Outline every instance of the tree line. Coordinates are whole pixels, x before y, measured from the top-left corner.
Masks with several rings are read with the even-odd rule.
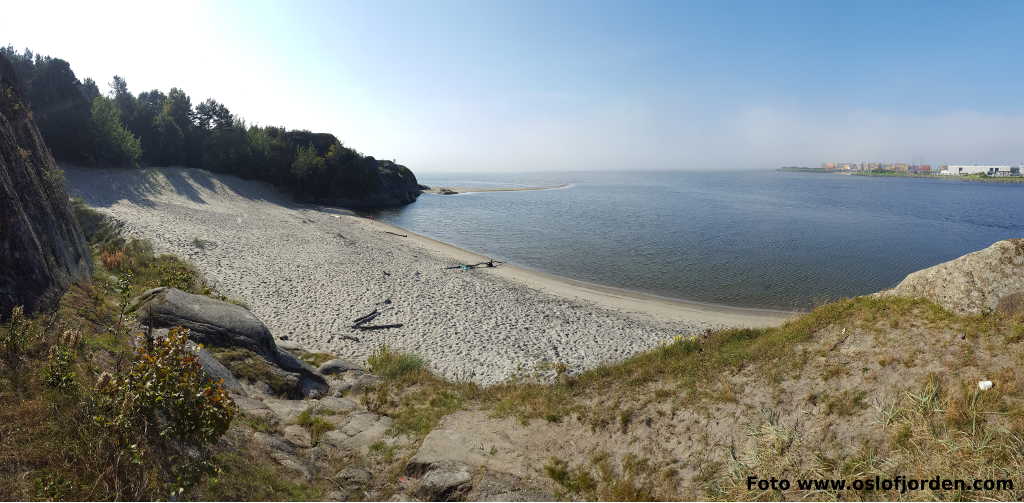
[[[331,134],[247,124],[221,103],[211,98],[194,105],[190,97],[176,86],[165,93],[157,89],[133,95],[122,77],[114,76],[108,93],[102,94],[93,78],[79,80],[66,60],[34,54],[29,49],[19,52],[9,46],[0,48],[0,57],[8,58],[22,84],[38,127],[51,151],[58,160],[89,166],[137,167],[141,165],[194,167],[266,181],[290,191],[301,201],[328,201],[338,198],[357,198],[386,189],[390,183],[417,184],[409,168],[388,161],[379,161],[345,146]]]

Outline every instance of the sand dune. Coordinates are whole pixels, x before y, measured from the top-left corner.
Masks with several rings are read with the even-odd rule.
[[[433,370],[449,378],[492,383],[558,362],[578,370],[617,360],[668,341],[677,335],[701,333],[708,328],[726,325],[758,326],[779,323],[788,313],[703,306],[576,282],[508,265],[464,271],[444,269],[453,264],[479,261],[478,255],[338,209],[297,204],[267,184],[192,169],[174,168],[135,170],[65,168],[69,191],[98,209],[124,221],[129,234],[151,240],[158,251],[174,253],[194,263],[221,292],[246,302],[278,338],[284,336],[311,349],[327,351],[361,362],[382,343],[424,356]],[[400,328],[363,332],[350,329],[352,320],[377,308],[383,312],[374,322],[404,325]],[[357,336],[358,343],[342,336]]]

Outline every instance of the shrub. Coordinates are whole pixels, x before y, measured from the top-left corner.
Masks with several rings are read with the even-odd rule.
[[[188,330],[179,327],[171,330],[166,337],[154,342],[152,349],[147,351],[140,343],[135,362],[124,375],[103,378],[98,382],[94,421],[113,432],[114,448],[123,454],[127,462],[140,465],[163,464],[167,473],[177,474],[170,494],[179,495],[215,469],[210,461],[209,449],[227,430],[236,412],[235,406],[220,383],[210,383],[195,354],[187,348]]]
[[[100,253],[100,260],[105,268],[111,271],[117,271],[122,269],[126,261],[126,253],[122,250],[116,250],[118,251],[111,252],[105,251]]]
[[[28,351],[39,336],[37,328],[31,320],[27,319],[22,306],[15,306],[12,311],[5,328],[0,327],[0,357],[8,377],[17,389],[22,379],[22,373],[21,368],[26,360]]]
[[[135,363],[126,374],[105,385],[100,391],[113,401],[110,415],[97,417],[97,421],[122,430],[151,429],[161,436],[178,440],[195,447],[211,445],[226,431],[235,413],[235,407],[220,384],[209,382],[195,354],[187,348],[188,330],[179,327],[171,330],[166,337],[154,342],[152,352],[140,349]]]
[[[159,275],[159,286],[166,286],[189,292],[193,291],[198,286],[198,277],[194,270],[184,263],[177,260],[166,259],[160,256],[156,265],[156,269]]]
[[[75,348],[76,342],[71,341],[50,347],[48,364],[44,371],[44,382],[50,387],[63,391],[71,391],[75,386],[76,375],[73,369],[73,365],[75,358]]]

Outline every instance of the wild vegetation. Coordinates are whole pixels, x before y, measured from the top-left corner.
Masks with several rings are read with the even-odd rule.
[[[333,135],[279,127],[248,125],[220,102],[210,98],[196,105],[182,89],[172,87],[167,93],[156,89],[133,96],[123,78],[114,75],[108,94],[103,95],[93,79],[78,80],[67,61],[26,51],[20,52],[9,46],[0,49],[0,56],[9,59],[23,86],[35,120],[47,144],[58,160],[87,165],[135,167],[140,165],[193,167],[266,181],[290,191],[300,200],[328,201],[334,198],[355,198],[381,190],[386,181],[399,179],[415,185],[415,177],[408,169],[391,161],[378,161],[344,145]]]
[[[1024,350],[1024,302],[1012,296],[995,311],[976,316],[957,316],[926,300],[888,297],[860,297],[826,304],[777,328],[719,330],[697,337],[682,337],[624,361],[577,374],[558,363],[542,370],[559,374],[553,383],[528,378],[489,387],[437,378],[423,358],[380,346],[367,364],[384,381],[352,396],[371,410],[392,417],[391,435],[407,438],[411,444],[377,442],[366,455],[336,459],[337,466],[372,466],[379,495],[390,495],[418,444],[448,416],[483,413],[496,429],[518,424],[542,445],[521,447],[550,453],[534,465],[560,497],[568,499],[633,500],[696,498],[757,500],[794,499],[1021,499],[1024,486],[995,490],[857,491],[826,489],[761,490],[747,486],[748,476],[848,480],[896,477],[1015,480],[1024,472]],[[194,293],[218,296],[191,267],[173,257],[155,255],[145,243],[122,238],[115,224],[76,204],[78,219],[89,236],[97,264],[94,280],[69,289],[56,312],[29,317],[16,310],[0,322],[0,493],[24,499],[320,499],[334,484],[325,477],[302,482],[244,440],[243,430],[279,434],[285,426],[236,413],[221,389],[202,378],[180,331],[150,345],[130,334],[130,298],[155,285],[170,284]],[[333,429],[331,411],[310,406],[294,420],[314,441]],[[332,355],[303,352],[304,359],[321,363]],[[993,380],[993,389],[979,390],[979,379]]]
[[[655,350],[574,376],[563,368],[555,384],[525,380],[485,388],[437,379],[423,368],[423,361],[384,348],[371,361],[387,379],[380,387],[366,394],[366,403],[395,418],[395,434],[426,435],[443,417],[457,411],[483,411],[501,424],[502,418],[513,418],[542,439],[573,438],[542,467],[562,497],[598,501],[696,498],[735,500],[821,499],[1020,499],[1024,494],[1019,474],[1024,473],[1024,312],[1012,308],[970,317],[957,316],[924,299],[863,297],[830,303],[777,328],[719,330],[700,337],[679,338]],[[939,491],[752,490],[746,484],[748,475],[784,478],[866,480],[897,477],[1013,480],[1015,488]],[[710,441],[712,424],[721,423],[721,434],[745,440],[730,447]],[[692,438],[683,451],[658,448],[676,438]],[[976,384],[991,378],[997,385],[982,392]]]
[[[250,449],[232,447],[229,429],[237,427],[235,406],[219,383],[207,379],[193,352],[187,348],[187,330],[172,330],[168,336],[153,341],[131,331],[130,299],[147,289],[169,284],[190,292],[217,296],[191,266],[169,255],[155,255],[147,243],[123,238],[116,223],[76,202],[74,212],[89,238],[97,268],[93,281],[74,285],[64,295],[56,311],[27,316],[20,307],[0,317],[0,492],[5,499],[122,500],[288,498],[311,499],[321,494],[317,488],[299,488],[274,465]]]

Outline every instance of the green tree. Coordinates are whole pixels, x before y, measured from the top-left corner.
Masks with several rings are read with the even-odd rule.
[[[91,104],[94,99],[100,95],[99,90],[95,82],[92,78],[86,78],[82,84],[82,92],[85,99]]]
[[[112,98],[118,109],[121,117],[125,124],[131,124],[137,112],[137,103],[135,98],[128,89],[125,79],[119,76],[114,75],[110,84]]]
[[[120,113],[113,100],[99,96],[94,99],[92,106],[92,125],[95,141],[95,158],[97,162],[117,166],[137,166],[142,153],[140,141],[126,129],[121,119]]]
[[[306,147],[300,147],[292,164],[291,171],[296,180],[297,191],[297,195],[301,197],[308,197],[313,190],[312,187],[316,184],[317,178],[325,171],[325,162],[323,158],[319,156],[314,146],[311,144]]]
[[[126,127],[141,140],[143,152],[143,161],[147,164],[159,164],[159,159],[161,154],[159,133],[157,127],[157,118],[161,113],[166,96],[159,89],[140,93],[136,101],[136,108],[134,117],[130,120],[126,120]]]

